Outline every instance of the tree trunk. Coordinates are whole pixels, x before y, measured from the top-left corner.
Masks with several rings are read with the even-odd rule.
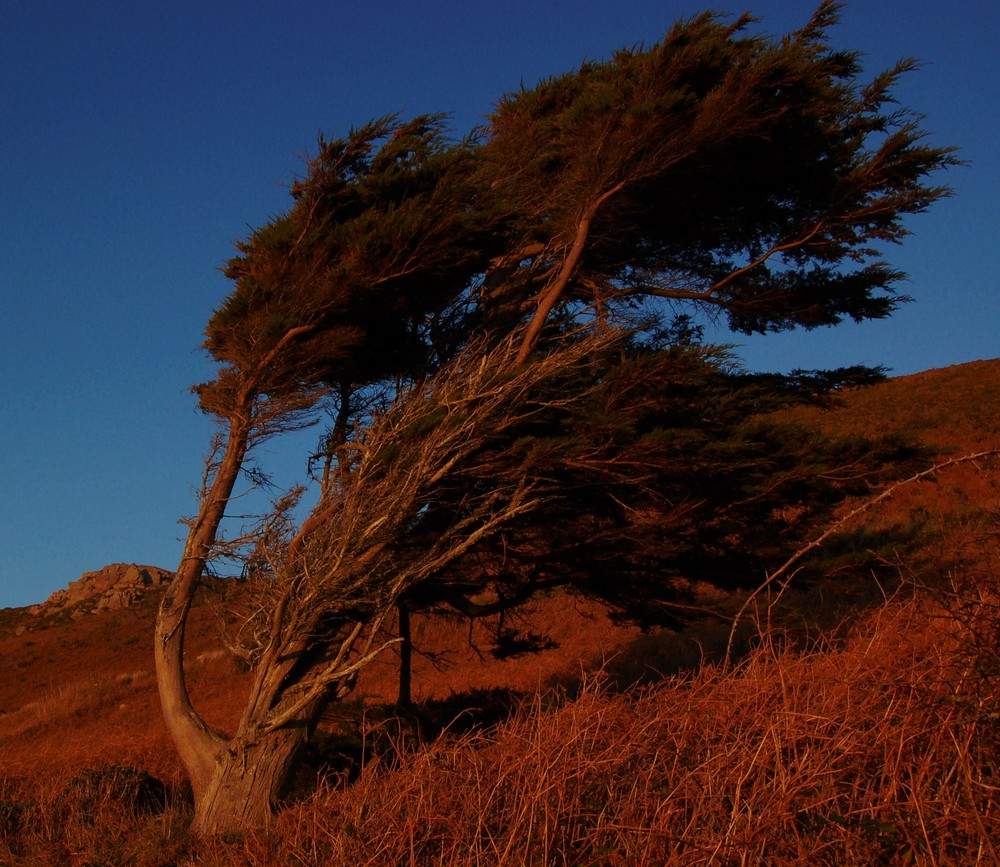
[[[208,460],[199,512],[191,522],[181,562],[162,599],[156,619],[154,653],[158,689],[164,720],[190,778],[196,806],[195,827],[204,832],[238,830],[269,820],[279,793],[289,776],[297,751],[306,740],[307,726],[279,729],[251,744],[244,738],[231,738],[210,728],[192,706],[184,671],[185,633],[188,616],[232,495],[252,442],[264,436],[269,425],[279,426],[284,415],[302,411],[306,405],[299,401],[260,406],[261,386],[284,351],[295,340],[314,329],[313,325],[291,327],[274,346],[241,376],[225,415],[230,423],[223,453],[213,473],[214,454]]]
[[[208,727],[192,705],[187,688],[183,662],[187,618],[205,565],[246,454],[248,438],[246,427],[233,422],[222,459],[210,488],[204,497],[197,517],[190,530],[182,559],[174,578],[161,599],[155,629],[154,652],[158,688],[164,719],[187,771],[197,801],[214,775],[214,756],[225,746],[226,738]]]
[[[536,344],[550,314],[567,287],[575,269],[581,258],[586,247],[593,220],[603,203],[622,190],[625,186],[624,180],[605,191],[581,213],[573,243],[557,275],[550,285],[545,288],[523,338],[515,364],[521,364],[525,362]]]
[[[245,832],[249,828],[263,827],[272,821],[282,796],[286,793],[299,751],[306,743],[306,727],[298,727],[270,732],[255,742],[236,737],[218,754],[215,770],[207,786],[196,799],[194,828],[200,835],[211,835]]]
[[[400,645],[399,643],[400,666],[398,695],[396,704],[398,708],[405,709],[412,707],[412,654],[413,650],[409,608],[405,602],[401,602],[397,605]]]

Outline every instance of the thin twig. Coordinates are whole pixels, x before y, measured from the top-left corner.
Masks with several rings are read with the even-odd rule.
[[[798,550],[749,595],[734,617],[727,643],[725,658],[725,664],[729,666],[737,626],[750,605],[757,596],[770,586],[808,553],[823,544],[828,538],[853,519],[891,496],[902,487],[927,478],[951,466],[974,461],[1000,454],[1000,448],[995,448],[943,461],[914,475],[891,485],[830,525],[823,533]]]

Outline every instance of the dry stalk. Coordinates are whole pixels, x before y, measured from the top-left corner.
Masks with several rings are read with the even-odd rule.
[[[866,500],[830,525],[825,531],[797,551],[771,574],[767,576],[765,581],[752,591],[734,616],[727,645],[725,657],[728,664],[732,658],[732,650],[737,627],[748,609],[760,594],[784,577],[789,576],[780,589],[783,590],[795,575],[789,571],[810,552],[819,547],[836,532],[856,518],[890,497],[903,487],[928,478],[952,466],[972,462],[1000,454],[1000,449],[989,449],[940,462],[926,470],[922,471],[889,486],[874,496]]]

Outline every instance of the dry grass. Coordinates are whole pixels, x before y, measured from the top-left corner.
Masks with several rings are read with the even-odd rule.
[[[116,612],[15,636],[0,637],[6,678],[0,678],[0,865],[268,865],[615,865],[676,864],[949,865],[1000,864],[1000,591],[996,518],[1000,508],[996,464],[958,467],[894,497],[880,520],[896,524],[918,511],[933,517],[936,536],[925,548],[918,575],[926,587],[885,603],[859,621],[847,638],[805,651],[784,647],[772,631],[737,666],[705,665],[634,691],[615,689],[631,675],[666,667],[662,638],[617,631],[593,609],[573,610],[557,599],[524,629],[545,632],[560,647],[545,654],[481,663],[489,654],[489,634],[434,620],[419,625],[419,643],[435,650],[440,668],[418,657],[418,699],[502,686],[530,696],[511,717],[490,729],[460,735],[461,726],[418,748],[402,739],[351,779],[330,774],[315,794],[288,807],[268,830],[239,840],[198,841],[186,831],[193,812],[171,744],[163,729],[150,670],[151,612]],[[852,407],[826,416],[831,424],[877,418],[879,426],[931,432],[943,451],[990,445],[997,431],[995,391],[984,392],[972,415],[963,419],[966,384],[934,372],[912,379],[921,390],[915,402],[904,381],[852,397]],[[196,612],[192,641],[192,687],[213,720],[224,726],[239,712],[246,681],[228,659],[214,654],[214,625],[208,609]],[[606,680],[593,675],[579,692],[544,691],[557,672],[594,658],[609,658]],[[375,701],[392,701],[396,668],[389,656],[367,671],[361,689]],[[167,783],[166,799],[149,796],[155,784],[119,765],[142,767]],[[994,364],[967,371],[995,385],[1000,367]],[[385,729],[369,727],[369,738],[385,744]]]
[[[26,735],[35,735],[38,730],[54,726],[71,726],[73,720],[88,715],[105,716],[113,711],[115,707],[122,708],[130,701],[136,689],[154,686],[152,671],[138,670],[130,673],[110,674],[92,673],[86,677],[57,685],[44,690],[39,697],[6,714],[4,719],[3,732],[5,738],[21,738]]]
[[[330,788],[284,813],[270,839],[255,842],[259,863],[322,864],[949,864],[998,863],[992,839],[1000,839],[996,781],[997,737],[995,672],[985,677],[968,651],[977,644],[969,630],[995,629],[998,621],[963,622],[946,612],[912,603],[888,604],[844,647],[800,654],[764,645],[732,672],[716,666],[635,694],[609,695],[593,680],[579,698],[551,712],[540,699],[489,735],[441,741],[422,750],[398,770],[372,766],[354,786]]]
[[[479,734],[440,738],[414,752],[373,761],[353,783],[330,777],[312,797],[288,808],[269,831],[237,841],[198,842],[184,831],[191,807],[180,794],[158,809],[136,810],[134,792],[99,787],[85,799],[68,797],[74,786],[40,792],[10,780],[0,792],[0,864],[394,865],[897,864],[958,865],[998,863],[1000,728],[995,710],[998,700],[1000,601],[994,591],[979,585],[979,598],[953,594],[947,606],[927,598],[889,602],[867,619],[843,645],[801,653],[764,643],[735,668],[715,666],[638,691],[613,693],[591,678],[578,697],[539,696],[494,729]]]

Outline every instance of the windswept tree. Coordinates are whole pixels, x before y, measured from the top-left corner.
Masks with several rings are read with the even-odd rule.
[[[750,17],[727,23],[710,13],[676,25],[653,47],[629,50],[505,97],[475,136],[449,139],[442,117],[384,118],[320,146],[285,213],[250,235],[228,267],[235,289],[208,322],[206,347],[221,366],[215,380],[197,389],[202,408],[219,420],[220,432],[176,579],[162,601],[155,640],[163,712],[192,782],[200,831],[226,831],[264,822],[276,806],[298,754],[325,708],[349,692],[360,668],[391,639],[384,627],[393,610],[447,605],[474,616],[517,604],[542,588],[568,584],[626,612],[667,620],[704,605],[704,588],[729,589],[754,582],[848,495],[877,479],[881,445],[827,441],[768,420],[767,411],[872,372],[787,376],[742,375],[722,350],[699,346],[689,317],[663,329],[662,311],[714,314],[744,334],[889,316],[902,299],[893,290],[901,275],[880,259],[879,247],[906,235],[904,220],[944,194],[927,176],[954,162],[949,150],[926,145],[916,117],[892,104],[892,87],[909,62],[864,82],[856,53],[831,49],[826,38],[838,5],[825,1],[804,28],[779,40],[749,34]],[[256,602],[244,623],[242,648],[256,675],[243,717],[231,735],[209,729],[193,707],[184,680],[184,626],[197,587],[220,544],[220,528],[235,485],[258,443],[326,414],[334,421],[309,460],[322,468],[315,505],[299,523],[292,493],[260,527],[248,557]]]

